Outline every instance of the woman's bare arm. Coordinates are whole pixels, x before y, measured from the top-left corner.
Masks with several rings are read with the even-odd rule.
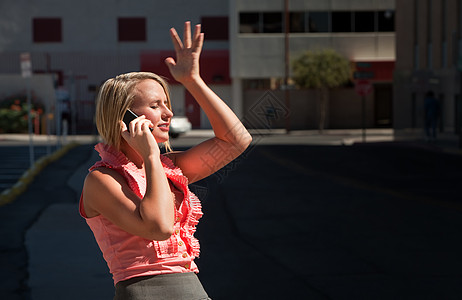
[[[199,59],[204,37],[200,30],[200,25],[196,25],[193,37],[191,38],[190,22],[186,22],[184,32],[184,44],[180,39],[176,31],[172,28],[170,32],[176,53],[176,61],[172,58],[167,58],[166,62],[174,78],[181,83],[192,95],[204,111],[209,119],[215,134],[215,137],[200,144],[184,152],[176,152],[169,155],[175,163],[189,179],[191,183],[208,176],[214,173],[240,155],[248,146],[252,140],[251,136],[241,122],[234,113],[205,83],[200,76],[199,67]]]

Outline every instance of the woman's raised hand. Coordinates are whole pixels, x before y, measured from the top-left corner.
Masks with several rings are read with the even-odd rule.
[[[200,78],[199,65],[199,59],[203,43],[204,35],[201,31],[201,24],[196,25],[193,36],[191,36],[191,22],[185,22],[184,27],[183,43],[178,34],[174,28],[170,28],[170,33],[176,54],[176,60],[169,56],[165,61],[174,79],[183,84]]]

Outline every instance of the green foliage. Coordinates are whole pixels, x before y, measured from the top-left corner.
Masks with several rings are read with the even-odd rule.
[[[28,125],[27,116],[27,110],[16,111],[4,108],[0,108],[0,133],[18,133],[27,132]]]
[[[293,74],[293,79],[297,85],[303,88],[330,89],[341,86],[349,81],[351,77],[351,71],[350,62],[345,58],[333,50],[326,49],[319,51],[307,51],[292,62]]]
[[[0,133],[24,133],[28,131],[28,107],[27,102],[25,96],[13,96],[0,100]],[[43,110],[42,105],[36,103],[32,103],[32,117],[36,117],[36,114],[40,114]]]

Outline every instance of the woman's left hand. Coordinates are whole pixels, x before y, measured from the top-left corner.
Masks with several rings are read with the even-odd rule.
[[[194,34],[191,38],[191,22],[185,22],[184,29],[184,41],[182,42],[178,34],[174,28],[170,28],[170,33],[176,54],[176,60],[169,56],[165,61],[174,79],[183,84],[196,80],[200,78],[199,65],[199,59],[203,43],[204,35],[201,31],[201,25],[199,24],[195,26]]]

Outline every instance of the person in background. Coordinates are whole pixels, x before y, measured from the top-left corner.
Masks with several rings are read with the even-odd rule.
[[[439,112],[439,104],[438,100],[434,95],[433,91],[427,91],[424,101],[425,119],[425,127],[426,141],[432,142],[436,141],[437,135],[437,124]]]

